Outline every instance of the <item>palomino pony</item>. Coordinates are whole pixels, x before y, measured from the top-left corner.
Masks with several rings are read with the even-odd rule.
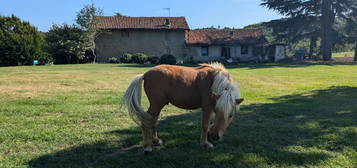
[[[232,121],[236,110],[239,110],[239,105],[244,100],[240,96],[239,90],[237,86],[233,81],[229,73],[221,63],[212,63],[210,64],[202,64],[196,68],[168,65],[160,65],[155,67],[143,74],[137,75],[128,88],[122,99],[122,103],[127,109],[133,120],[142,128],[143,136],[143,142],[144,152],[152,152],[152,145],[162,145],[162,140],[158,138],[157,129],[157,122],[160,112],[164,106],[170,103],[182,109],[193,109],[202,108],[202,120],[201,145],[209,148],[213,148],[212,141],[221,140],[226,129]],[[141,107],[141,88],[144,80],[144,89],[150,104],[148,111],[146,113]],[[214,113],[215,122],[212,128],[209,128],[210,120]]]

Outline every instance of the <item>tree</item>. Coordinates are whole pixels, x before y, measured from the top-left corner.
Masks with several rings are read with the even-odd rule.
[[[355,50],[354,61],[357,61],[357,10],[347,18],[346,25],[346,37],[348,42],[356,44],[355,45]]]
[[[331,37],[333,30],[332,26],[333,26],[335,19],[335,15],[333,12],[332,4],[332,0],[322,0],[322,6],[321,26],[321,39],[322,37],[321,44],[321,50],[323,57],[324,60],[331,60],[332,56],[332,37]]]
[[[268,22],[264,22],[247,26],[244,28],[252,28],[261,30],[268,41],[273,42],[271,41],[288,42],[289,44],[287,51],[288,54],[294,54],[294,50],[301,49],[301,47],[305,48],[309,48],[309,58],[316,58],[317,52],[318,52],[317,47],[317,43],[319,36],[319,32],[318,34],[320,28],[318,22],[318,18],[314,16],[298,16],[293,18],[285,18],[274,20]]]
[[[346,47],[353,45],[355,50],[354,61],[357,61],[357,9],[354,9],[349,12],[343,17],[336,18],[336,23],[334,26],[334,27],[339,33],[338,39],[337,43],[341,46],[348,46]]]
[[[266,41],[272,42],[277,40],[277,39],[273,31],[273,28],[269,26],[268,27],[269,22],[261,22],[263,23],[253,24],[249,25],[244,27],[244,29],[257,29],[261,31],[264,35],[264,37],[268,40]]]
[[[44,51],[44,41],[42,36],[40,32],[28,22],[21,21],[18,17],[13,15],[9,17],[4,16],[0,16],[0,66],[23,65],[31,65],[33,60],[38,60],[43,63],[48,62],[48,55]]]
[[[346,18],[346,31],[347,41],[355,44],[354,61],[357,61],[357,9],[354,9]]]
[[[96,59],[96,54],[95,50],[96,46],[95,45],[95,41],[101,33],[102,31],[96,28],[96,16],[100,16],[103,15],[103,10],[97,7],[93,4],[89,4],[91,5],[85,5],[77,14],[76,22],[81,28],[84,32],[83,37],[84,35],[86,49],[89,50],[94,57],[93,59],[93,63],[95,63]]]
[[[115,16],[121,17],[125,17],[125,15],[123,15],[119,12],[115,12],[114,15]]]
[[[84,57],[86,47],[84,41],[83,30],[78,27],[74,25],[62,24],[64,25],[56,25],[55,23],[46,35],[47,49],[50,54],[54,60],[55,63],[60,64],[64,64],[79,63]]]
[[[320,32],[321,40],[321,52],[324,60],[331,60],[331,52],[333,45],[333,35],[335,34],[333,29],[333,25],[335,21],[335,17],[339,17],[343,16],[356,6],[357,0],[261,0],[264,2],[260,4],[269,8],[277,11],[281,14],[290,18],[302,17],[307,16],[314,16],[319,18],[321,27]]]

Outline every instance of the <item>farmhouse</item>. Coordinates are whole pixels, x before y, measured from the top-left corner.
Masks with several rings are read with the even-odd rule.
[[[275,62],[280,60],[284,58],[285,56],[284,44],[276,43],[268,43],[264,36],[260,31],[253,29],[199,29],[195,30],[186,31],[186,35],[185,39],[186,45],[189,51],[188,54],[196,61],[207,61],[218,60],[222,61],[222,59],[227,61],[238,62],[261,61],[266,61]]]
[[[268,43],[264,36],[260,31],[253,29],[200,29],[190,30],[185,17],[130,17],[108,16],[100,16],[96,18],[96,27],[102,30],[95,42],[96,46],[97,62],[108,62],[109,58],[114,57],[120,58],[125,53],[144,53],[150,56],[155,56],[159,57],[165,54],[170,54],[175,56],[178,61],[196,61],[200,62],[215,61],[240,62],[255,61],[278,61],[285,58],[284,44],[276,43]]]

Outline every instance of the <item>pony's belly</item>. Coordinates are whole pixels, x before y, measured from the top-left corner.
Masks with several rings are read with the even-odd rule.
[[[182,104],[178,104],[170,103],[179,108],[186,109],[196,109],[202,107],[199,105],[192,105]]]
[[[196,109],[201,107],[201,102],[200,98],[195,96],[190,96],[192,97],[187,97],[179,99],[177,97],[174,99],[170,99],[170,103],[179,108],[186,109]]]

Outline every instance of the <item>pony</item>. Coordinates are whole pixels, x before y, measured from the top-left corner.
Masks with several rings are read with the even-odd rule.
[[[233,80],[230,74],[222,64],[216,62],[208,64],[200,64],[200,66],[195,68],[189,67],[170,65],[159,65],[142,74],[136,76],[131,82],[122,99],[121,105],[126,109],[133,120],[142,129],[143,141],[143,148],[145,153],[149,153],[153,151],[153,145],[162,145],[163,141],[158,137],[157,128],[159,115],[164,106],[170,103],[178,108],[187,109],[193,109],[202,108],[202,127],[200,141],[201,145],[209,149],[214,147],[212,142],[221,141],[225,131],[232,121],[239,106],[244,99],[240,97],[240,92],[238,87]],[[144,111],[141,106],[141,89],[144,81],[144,89],[150,104],[148,110]],[[210,126],[211,116],[214,120],[214,124]]]

